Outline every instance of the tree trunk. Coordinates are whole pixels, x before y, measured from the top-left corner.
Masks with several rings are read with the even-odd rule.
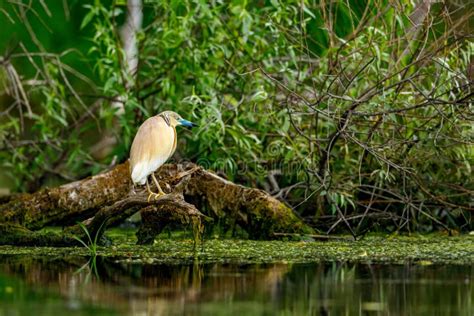
[[[22,194],[12,197],[5,203],[0,205],[0,244],[65,246],[77,243],[72,234],[85,238],[84,233],[76,223],[89,219],[86,226],[91,236],[102,234],[106,227],[120,223],[136,212],[142,212],[142,225],[137,234],[139,244],[150,244],[169,222],[193,223],[193,227],[199,231],[202,219],[225,219],[237,224],[248,233],[249,237],[255,239],[272,238],[275,233],[311,233],[311,229],[307,226],[294,214],[290,208],[261,190],[243,187],[226,180],[200,167],[190,163],[183,165],[163,165],[156,174],[167,195],[155,200],[147,201],[148,194],[144,188],[133,186],[130,179],[128,161],[98,175],[57,187],[44,189],[32,194]],[[72,226],[65,229],[61,235],[34,231],[50,225]]]

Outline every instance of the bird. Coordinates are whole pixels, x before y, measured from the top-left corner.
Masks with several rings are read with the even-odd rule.
[[[156,199],[165,194],[161,188],[154,174],[154,172],[158,169],[174,154],[177,143],[177,137],[176,126],[194,127],[198,125],[182,118],[178,113],[171,111],[164,111],[145,120],[139,128],[133,140],[130,152],[130,175],[134,185],[146,185],[148,193],[148,203],[153,196]],[[152,192],[147,180],[150,174],[158,190],[158,193]]]

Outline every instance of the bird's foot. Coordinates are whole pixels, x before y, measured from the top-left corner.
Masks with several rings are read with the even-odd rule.
[[[153,198],[155,200],[159,199],[162,196],[166,195],[165,193],[161,192],[158,193],[150,192],[147,199],[147,202],[150,202],[150,199]]]

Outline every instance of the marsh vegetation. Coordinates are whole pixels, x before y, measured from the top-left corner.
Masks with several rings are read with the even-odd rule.
[[[167,109],[172,109],[200,124],[201,128],[194,134],[182,133],[175,161],[192,161],[238,183],[263,189],[290,206],[319,232],[348,232],[356,236],[370,230],[397,231],[472,230],[473,188],[471,164],[473,159],[472,90],[472,4],[457,1],[435,2],[375,1],[323,2],[318,1],[202,3],[187,1],[135,1],[98,1],[87,4],[69,2],[49,4],[34,1],[27,5],[12,1],[3,2],[1,12],[6,36],[0,44],[2,93],[1,98],[0,147],[3,185],[13,192],[33,192],[41,188],[83,178],[127,159],[132,138],[143,119]]]
[[[142,313],[148,309],[158,313],[219,314],[230,310],[235,313],[363,313],[374,311],[383,314],[473,314],[472,290],[474,185],[472,166],[474,158],[474,83],[473,4],[468,1],[351,0],[347,1],[156,1],[134,0],[74,1],[5,1],[0,2],[0,165],[0,313],[38,311],[40,306],[45,314],[67,310],[82,314]],[[149,202],[142,188],[132,186],[128,170],[129,148],[139,125],[147,118],[168,109],[200,125],[193,134],[181,130],[175,156],[156,173],[167,197]],[[187,302],[185,309],[176,308],[181,301]],[[39,305],[46,298],[51,304]]]

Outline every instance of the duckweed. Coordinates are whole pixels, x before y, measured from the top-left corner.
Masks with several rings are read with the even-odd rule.
[[[172,233],[171,237],[157,239],[152,246],[137,246],[133,231],[120,229],[114,229],[107,232],[107,236],[112,240],[112,246],[98,248],[97,255],[112,258],[118,261],[142,263],[163,263],[178,264],[194,262],[208,263],[212,262],[233,263],[271,263],[278,262],[299,263],[329,261],[341,261],[371,263],[391,263],[400,264],[413,263],[422,265],[439,264],[474,264],[474,236],[466,235],[450,237],[441,234],[414,236],[390,236],[370,235],[358,241],[283,241],[279,240],[269,241],[240,240],[232,239],[212,239],[204,240],[194,252],[194,242],[191,237]],[[57,257],[72,256],[88,256],[88,249],[77,247],[53,248],[49,247],[26,247],[0,246],[0,254],[13,254],[20,255]]]

